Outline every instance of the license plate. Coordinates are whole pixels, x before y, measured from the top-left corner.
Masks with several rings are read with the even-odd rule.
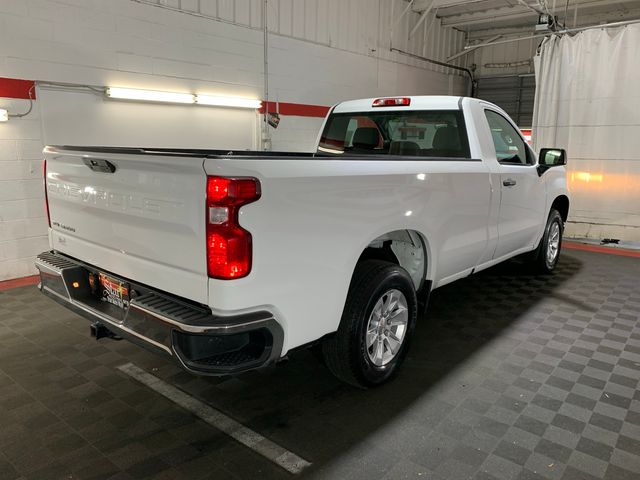
[[[99,280],[100,290],[99,290],[102,300],[122,309],[127,309],[129,306],[129,286],[125,283],[119,280],[99,272]]]

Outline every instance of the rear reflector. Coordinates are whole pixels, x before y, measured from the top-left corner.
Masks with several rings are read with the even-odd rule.
[[[207,245],[207,267],[209,277],[226,280],[244,277],[250,273],[252,258],[252,239],[251,234],[239,225],[238,216],[239,210],[242,206],[255,201],[260,197],[260,185],[258,180],[254,178],[232,178],[209,176],[207,180]]]
[[[397,97],[395,98],[378,98],[373,101],[372,107],[380,107],[401,106],[409,106],[411,101],[410,97]]]

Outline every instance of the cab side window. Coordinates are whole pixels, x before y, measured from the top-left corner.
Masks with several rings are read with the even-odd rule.
[[[497,159],[501,164],[524,165],[533,163],[532,158],[524,141],[521,136],[513,126],[502,115],[490,110],[485,110],[486,119],[487,119],[496,152]]]

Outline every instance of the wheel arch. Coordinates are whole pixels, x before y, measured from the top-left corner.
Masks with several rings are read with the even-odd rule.
[[[411,229],[404,229],[387,232],[370,241],[359,256],[357,263],[370,259],[382,260],[397,264],[407,270],[413,281],[416,291],[421,289],[425,280],[431,278],[431,272],[433,265],[429,242],[421,232]]]
[[[562,218],[563,222],[566,222],[568,217],[570,203],[569,199],[566,195],[562,194],[557,196],[554,200],[551,205],[551,209],[557,210],[560,214]]]

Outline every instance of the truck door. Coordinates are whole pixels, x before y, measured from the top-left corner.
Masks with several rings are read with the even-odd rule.
[[[519,132],[502,114],[490,109],[485,109],[485,115],[495,150],[496,158],[499,164],[501,197],[498,224],[498,244],[494,255],[495,259],[520,251],[533,248],[545,217],[546,194],[545,185],[536,170],[534,156]]]

